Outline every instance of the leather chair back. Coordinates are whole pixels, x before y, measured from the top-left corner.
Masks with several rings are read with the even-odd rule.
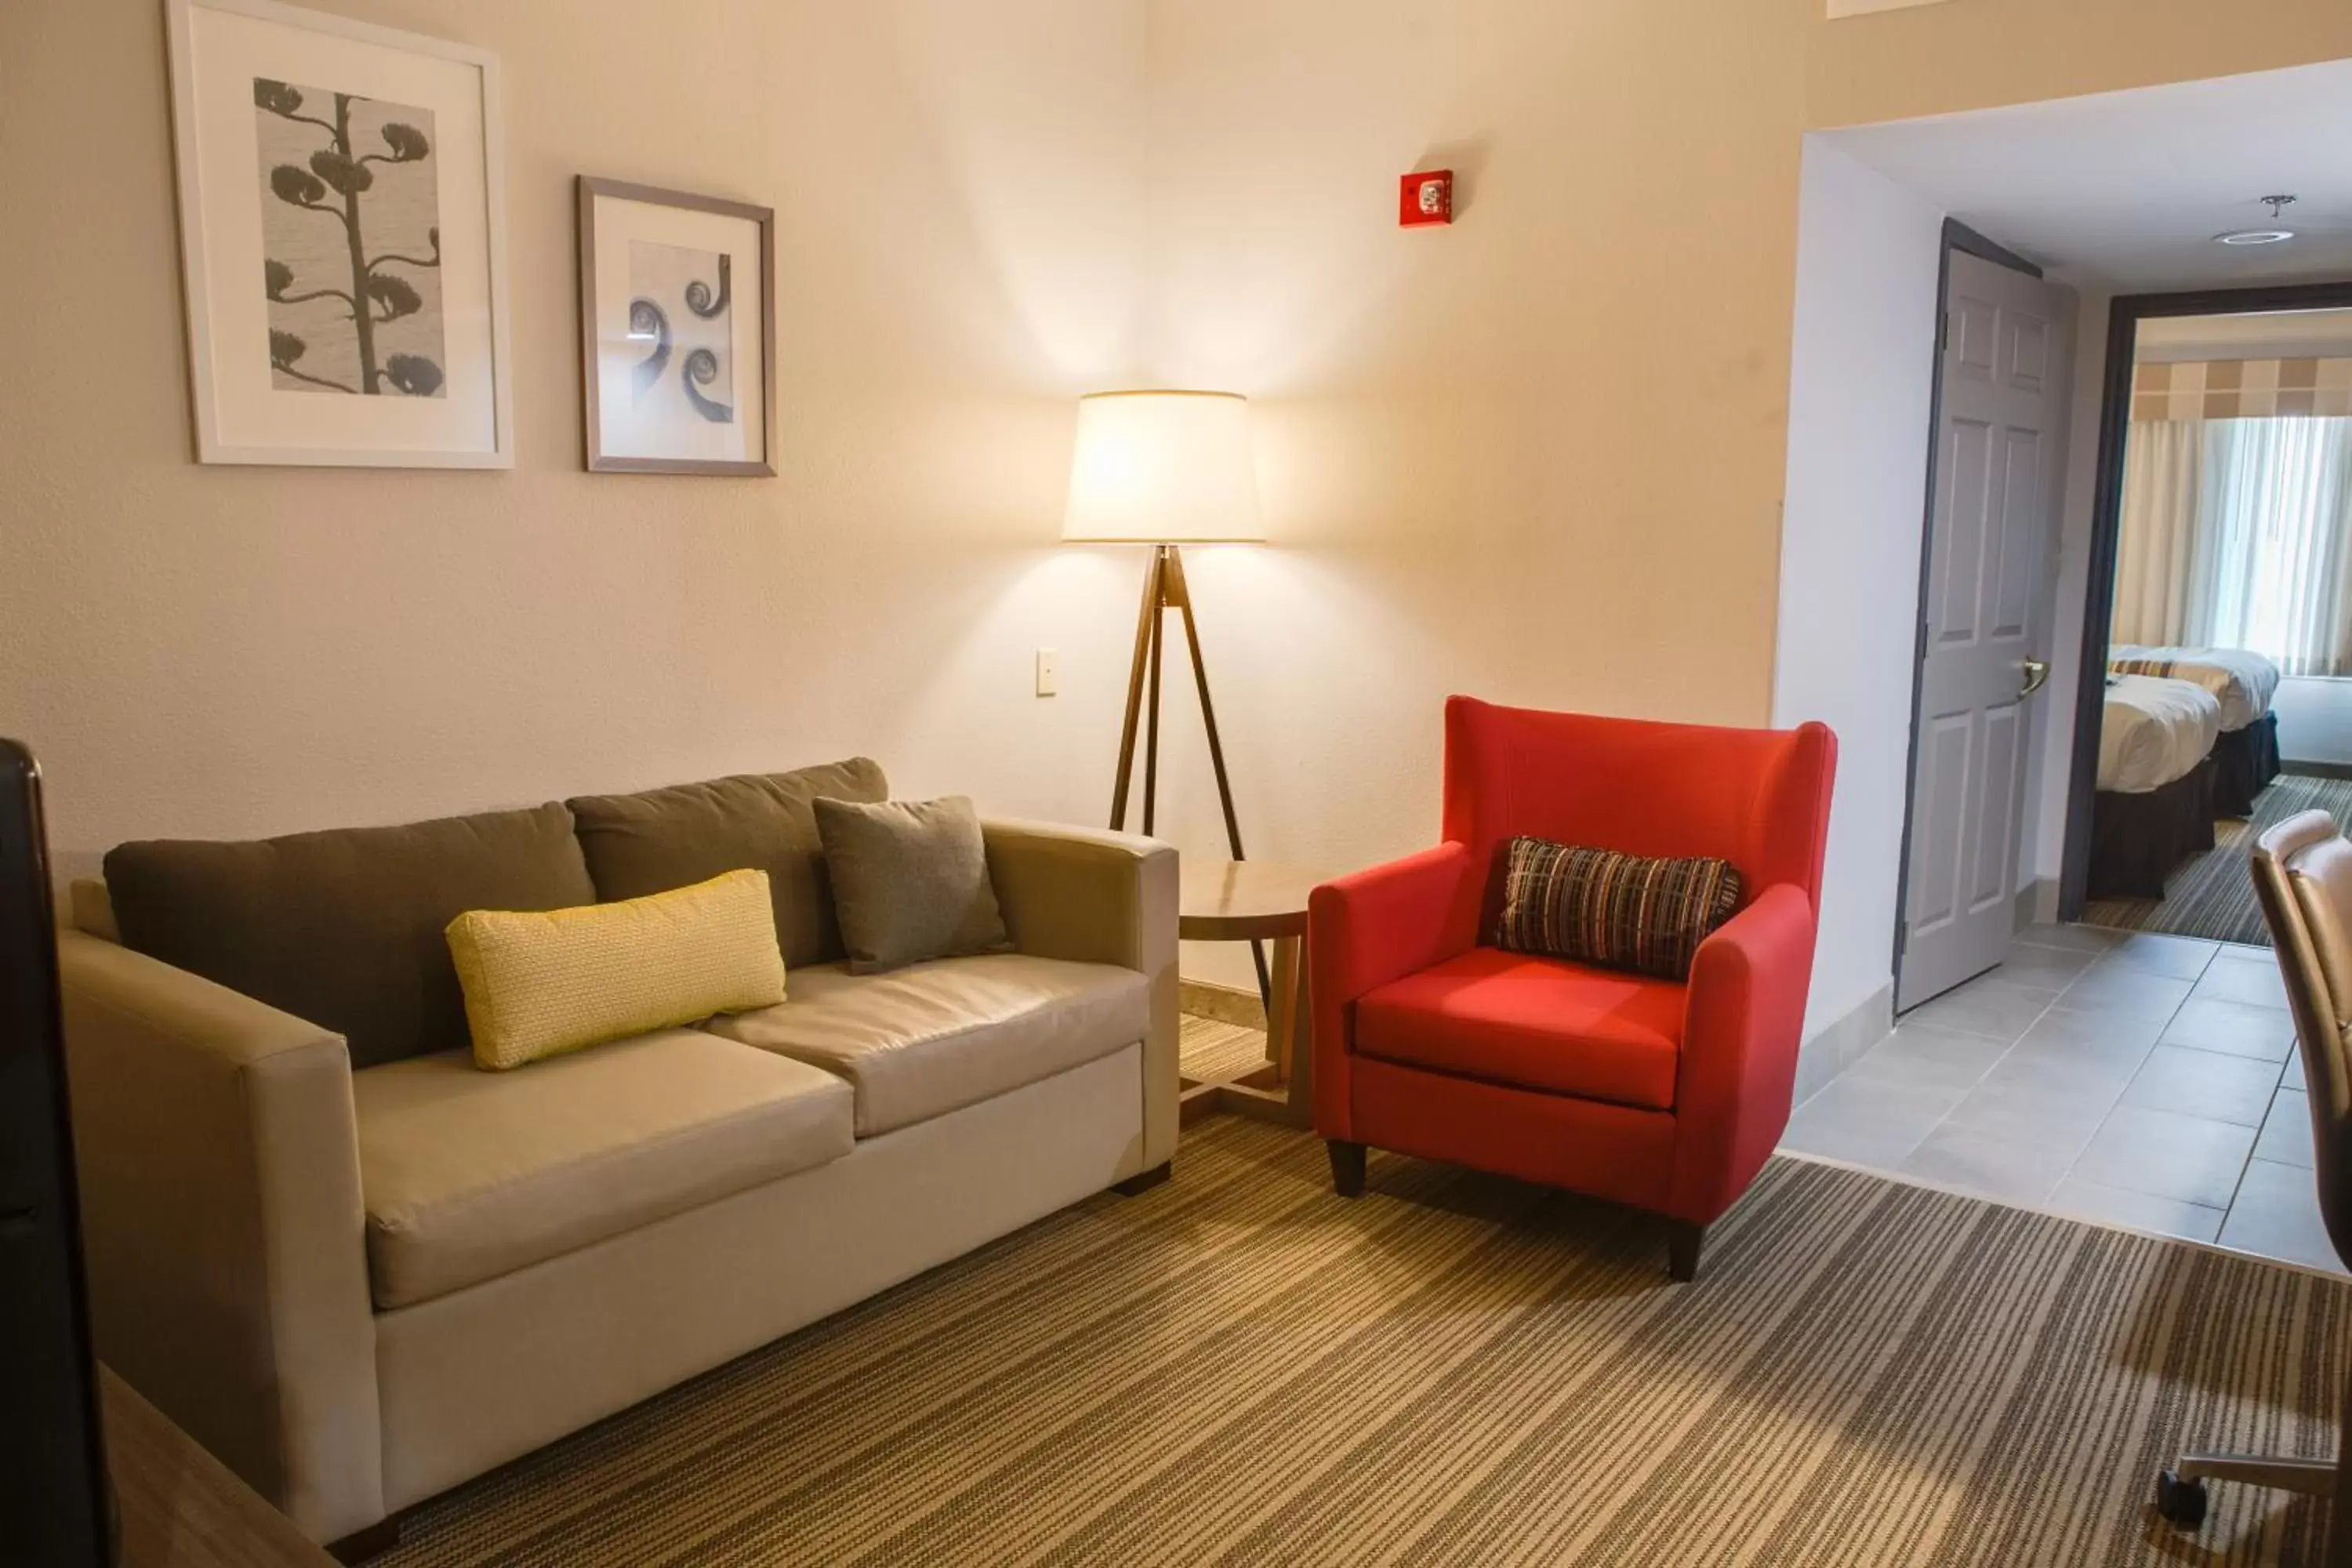
[[[2252,856],[2252,872],[2296,1024],[2314,1124],[2317,1190],[2325,1223],[2339,1258],[2352,1258],[2352,1062],[2347,1061],[2347,1028],[2352,1028],[2352,842],[2328,813],[2315,810],[2300,814],[2261,834]]]

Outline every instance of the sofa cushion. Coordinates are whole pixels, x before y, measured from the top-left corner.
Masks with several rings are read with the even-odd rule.
[[[482,1073],[464,1051],[437,1054],[367,1069],[353,1076],[367,1247],[374,1300],[384,1310],[427,1300],[835,1158],[852,1148],[852,1092],[838,1079],[809,1066],[689,1029],[663,1031],[551,1059],[518,1074]]]
[[[1365,1056],[1511,1086],[1656,1110],[1672,1109],[1687,992],[1674,983],[1552,959],[1478,947],[1461,956],[1369,992],[1355,1004],[1354,1047]]]
[[[104,868],[113,912],[125,945],[345,1036],[354,1065],[362,1068],[468,1045],[461,988],[443,934],[450,921],[469,909],[541,910],[591,902],[596,896],[565,807],[552,803],[541,807],[393,826],[313,832],[254,842],[127,842],[106,856]]]
[[[877,803],[888,794],[880,764],[867,759],[855,759],[775,774],[733,776],[624,795],[581,797],[568,802],[598,897],[607,900],[633,898],[697,883],[733,869],[754,868],[768,872],[781,950],[788,966],[835,961],[844,956],[812,804],[818,796]]]
[[[852,973],[874,973],[929,959],[1011,951],[1012,947],[992,883],[982,825],[969,797],[951,796],[929,802],[854,803],[822,797],[814,804],[848,966]]]
[[[877,975],[851,975],[842,964],[794,970],[787,1000],[780,1005],[711,1021],[709,1031],[836,1073],[856,1088],[856,1131],[868,1137],[936,1117],[1110,1054],[1146,1037],[1150,1019],[1146,977],[1126,968],[1013,953],[934,960]]]
[[[446,934],[464,991],[475,1064],[488,1070],[508,1070],[555,1055],[728,1013],[776,1005],[784,997],[784,970],[775,934],[767,874],[746,868],[661,894],[548,912],[469,911],[452,922]]]

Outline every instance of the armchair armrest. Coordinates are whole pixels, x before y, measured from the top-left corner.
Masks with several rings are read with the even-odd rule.
[[[1789,1116],[1815,942],[1815,913],[1803,889],[1792,882],[1774,885],[1701,943],[1693,963],[1675,1096],[1676,1143],[1670,1209],[1675,1217],[1704,1225],[1717,1217],[1744,1191],[1777,1143]]]
[[[1034,955],[1124,966],[1144,973],[1150,984],[1150,1029],[1144,1043],[1144,1141],[1138,1173],[1172,1160],[1178,1137],[1180,997],[1178,969],[1179,864],[1175,848],[1159,841],[1125,833],[1029,822],[991,821],[982,824],[991,879],[1017,950]]]
[[[338,1540],[383,1518],[374,1327],[365,1264],[358,1151],[348,1052],[341,1037],[228,989],[94,936],[60,932],[59,962],[87,1261],[98,1350],[115,1370],[316,1540]]]
[[[1351,1137],[1349,1008],[1368,991],[1465,952],[1475,944],[1484,879],[1466,845],[1449,843],[1318,886],[1310,896],[1307,950],[1314,1037],[1314,1081],[1318,1129],[1327,1139]]]

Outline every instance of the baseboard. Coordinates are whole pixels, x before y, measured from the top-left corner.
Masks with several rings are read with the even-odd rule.
[[[2029,925],[2058,923],[2060,885],[2055,878],[2040,878],[2018,890],[2014,900],[2013,930],[2021,930]]]
[[[1799,1056],[1794,1099],[1799,1105],[1887,1036],[1894,1026],[1892,981],[1802,1043]]]
[[[1184,1014],[1264,1030],[1267,1026],[1263,1002],[1256,993],[1212,983],[1187,979],[1180,981],[1180,1010]]]
[[[2283,760],[2281,763],[2282,773],[2336,779],[2352,779],[2352,763],[2290,760]]]

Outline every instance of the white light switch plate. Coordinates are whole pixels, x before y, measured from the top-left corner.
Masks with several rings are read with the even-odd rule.
[[[1039,648],[1035,657],[1035,695],[1040,698],[1053,697],[1058,693],[1059,665],[1057,649]]]

